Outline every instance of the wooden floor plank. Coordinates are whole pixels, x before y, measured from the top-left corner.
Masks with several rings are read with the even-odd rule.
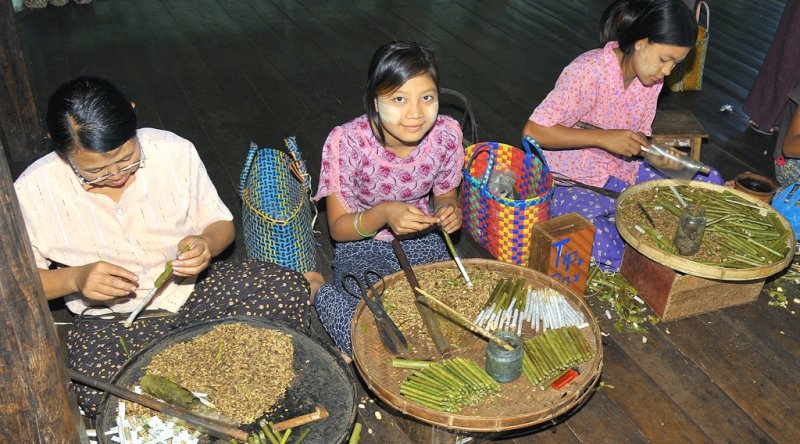
[[[798,322],[796,313],[800,306],[792,301],[794,297],[790,295],[789,309],[768,306],[768,298],[763,295],[757,302],[742,307],[736,312],[748,318],[746,322],[759,327],[762,337],[769,341],[776,343],[790,352],[796,358],[800,357],[800,335],[796,334],[797,324]],[[795,314],[791,313],[795,310]]]
[[[363,382],[357,385],[357,396],[358,404],[356,421],[362,424],[361,438],[360,442],[367,444],[411,444],[415,442],[407,436],[402,427],[398,426],[398,421],[402,420],[399,415],[387,409],[378,401],[374,397],[371,393],[367,391]]]
[[[649,441],[632,420],[609,397],[604,390],[599,390],[578,410],[567,419],[567,424],[569,428],[582,443],[643,443]]]
[[[603,380],[616,388],[604,391],[607,396],[625,411],[645,437],[652,442],[704,442],[712,440],[682,409],[678,403],[670,398],[671,393],[660,388],[657,382],[647,375],[647,371],[643,368],[618,345],[614,339],[605,342],[603,350],[604,358]]]
[[[730,442],[742,439],[751,442],[769,441],[769,436],[762,431],[758,424],[723,391],[712,376],[708,375],[675,346],[668,331],[676,325],[681,325],[684,321],[677,321],[648,327],[647,342],[642,342],[642,335],[634,333],[618,333],[612,325],[616,320],[609,320],[605,314],[606,306],[598,301],[590,298],[589,303],[602,329],[608,336],[604,342],[622,350],[635,361],[637,366],[629,370],[633,372],[641,372],[648,375],[653,384],[653,389],[663,392],[687,414],[700,429],[715,442]],[[624,390],[627,385],[622,378],[618,378],[623,385],[611,384]],[[616,389],[608,391],[616,393]],[[707,408],[711,404],[715,408]]]
[[[716,330],[728,330],[731,341],[747,345],[746,350],[738,356],[742,359],[754,359],[768,364],[768,369],[764,372],[764,376],[771,377],[783,377],[794,383],[786,390],[800,398],[800,341],[798,337],[800,330],[796,324],[782,324],[782,318],[788,318],[777,313],[762,313],[755,320],[743,309],[724,310],[720,315],[725,324]],[[778,312],[778,308],[766,308],[766,310]]]
[[[713,314],[691,318],[670,327],[671,332],[670,336],[678,349],[701,369],[743,410],[776,442],[794,442],[800,439],[800,426],[796,422],[783,420],[796,414],[800,400],[786,389],[793,390],[786,383],[798,383],[783,380],[764,373],[770,373],[770,363],[752,359],[752,354],[748,352],[747,345],[731,341],[731,331],[715,331],[717,322]]]

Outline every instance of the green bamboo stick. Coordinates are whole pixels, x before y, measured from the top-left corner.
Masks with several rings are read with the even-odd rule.
[[[361,424],[357,422],[354,427],[354,429],[349,439],[348,444],[356,444],[359,442],[360,438],[360,433],[362,428]]]
[[[396,368],[417,369],[422,368],[426,368],[431,365],[434,361],[421,360],[417,360],[401,358],[392,358],[392,366]]]
[[[288,428],[284,433],[282,438],[281,439],[280,444],[286,444],[292,432],[292,428]]]
[[[784,255],[770,248],[755,240],[751,238],[748,238],[748,241],[763,249],[779,257],[784,257]]]
[[[311,432],[311,428],[308,427],[304,429],[293,443],[294,444],[301,444]]]
[[[544,369],[556,368],[557,364],[554,358],[544,349],[543,344],[543,340],[539,339],[543,336],[539,336],[528,343],[530,348],[534,354],[544,365]]]
[[[569,329],[570,334],[572,335],[573,339],[581,350],[584,360],[587,360],[593,357],[593,352],[585,338],[578,328],[575,326],[571,326]]]
[[[269,425],[265,419],[261,419],[258,424],[261,429],[265,434],[265,435],[271,444],[280,444],[277,438]]]

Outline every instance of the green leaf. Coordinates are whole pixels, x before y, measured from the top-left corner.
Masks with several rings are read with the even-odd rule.
[[[172,264],[173,260],[168,260],[165,265],[165,269],[157,278],[154,285],[157,288],[161,287],[169,277],[172,273]]]

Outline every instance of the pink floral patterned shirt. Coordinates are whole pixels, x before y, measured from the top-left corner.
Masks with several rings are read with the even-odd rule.
[[[464,159],[464,151],[462,145],[462,132],[457,122],[449,116],[440,115],[430,132],[408,156],[403,158],[384,148],[373,134],[365,114],[332,130],[325,143],[322,155],[322,167],[318,191],[314,199],[318,200],[333,194],[347,212],[364,211],[380,203],[390,201],[400,201],[412,204],[428,215],[432,214],[429,202],[429,194],[441,195],[459,186]],[[375,238],[381,240],[392,240],[389,229],[383,229]]]
[[[578,121],[606,129],[626,129],[651,136],[651,127],[656,111],[657,99],[664,83],[660,82],[645,87],[636,77],[625,89],[620,64],[613,50],[618,46],[618,42],[609,42],[602,48],[589,51],[579,56],[564,69],[557,81],[555,87],[534,111],[529,119],[538,124],[549,127],[558,124],[572,128]],[[597,147],[588,147],[583,149],[563,150],[545,150],[545,156],[551,169],[579,181],[596,186],[603,186],[611,175],[632,185],[635,181],[641,160],[626,160]]]

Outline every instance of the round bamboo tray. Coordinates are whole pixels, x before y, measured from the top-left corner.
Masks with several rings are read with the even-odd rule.
[[[572,306],[583,312],[589,324],[588,328],[581,329],[589,344],[596,352],[593,359],[578,366],[580,376],[561,390],[533,388],[523,373],[515,382],[503,384],[499,394],[484,401],[481,405],[468,407],[458,413],[441,412],[407,401],[400,393],[400,384],[412,371],[392,367],[391,360],[395,357],[382,346],[373,316],[362,300],[357,307],[351,327],[353,356],[357,368],[368,386],[376,396],[400,412],[427,423],[452,430],[479,432],[495,432],[522,428],[546,422],[582,404],[592,392],[592,388],[599,378],[602,367],[602,348],[600,330],[590,310],[581,297],[550,277],[533,270],[519,266],[486,259],[467,259],[462,262],[468,270],[483,269],[503,272],[511,277],[522,277],[534,288],[551,287],[565,296]],[[465,330],[459,332],[457,348],[453,350],[453,357],[458,356],[474,360],[482,368],[485,364],[485,350],[487,341]],[[438,357],[430,339],[405,335],[414,350],[406,358],[423,359]],[[385,278],[386,289],[396,285],[409,285],[401,271]],[[451,261],[413,267],[417,273],[426,270],[455,267]],[[534,336],[530,329],[524,329],[523,340]],[[489,298],[487,294],[474,296],[482,299]]]
[[[791,226],[780,213],[776,212],[771,206],[749,194],[737,190],[703,182],[693,181],[688,183],[667,179],[644,182],[630,187],[621,194],[617,200],[616,208],[618,212],[621,204],[626,199],[657,187],[681,186],[718,191],[727,191],[736,195],[752,204],[777,215],[780,222],[790,234],[787,240],[788,253],[783,259],[768,265],[739,269],[716,266],[698,263],[679,255],[668,253],[649,243],[641,240],[631,228],[623,225],[618,217],[616,221],[616,226],[622,237],[628,244],[649,259],[683,273],[709,279],[728,281],[748,281],[768,277],[786,268],[794,256],[794,246],[795,238]]]
[[[274,412],[264,415],[261,419],[278,422],[312,412],[318,406],[324,407],[331,413],[328,417],[308,425],[313,431],[304,442],[310,444],[342,443],[346,441],[356,416],[356,391],[352,373],[331,346],[322,342],[304,331],[276,320],[261,318],[241,316],[206,321],[172,331],[135,353],[122,367],[112,379],[111,383],[127,388],[138,384],[152,358],[169,346],[191,340],[209,331],[217,325],[232,323],[243,323],[253,327],[275,330],[292,336],[295,351],[293,365],[296,376],[282,398],[278,401]],[[116,425],[118,398],[106,393],[100,407],[100,413],[95,420],[99,444],[114,444],[104,433]],[[257,423],[241,425],[239,428],[249,433],[258,432],[260,428]],[[220,439],[203,436],[200,442],[206,443],[227,442]]]

